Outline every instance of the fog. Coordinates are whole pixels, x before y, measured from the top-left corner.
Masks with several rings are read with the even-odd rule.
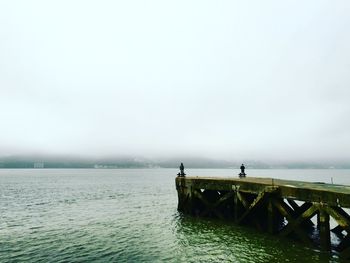
[[[282,160],[349,160],[350,152],[350,48],[350,1],[85,1],[0,1],[0,156],[32,153],[89,156],[135,155],[149,157],[194,156],[229,159]]]

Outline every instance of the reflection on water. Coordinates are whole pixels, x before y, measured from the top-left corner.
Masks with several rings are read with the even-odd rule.
[[[180,214],[176,211],[177,203],[177,195],[174,181],[176,169],[137,169],[133,170],[0,170],[0,262],[48,262],[65,262],[70,261],[93,262],[115,261],[122,262],[255,262],[338,262],[337,257],[328,255],[293,242],[257,232],[251,229],[220,221],[189,217]],[[310,181],[326,181],[330,178],[329,170],[292,170],[293,174],[288,170],[248,170],[248,175],[286,178],[291,179],[309,178]],[[229,170],[187,170],[188,175],[207,175],[232,176],[233,172]],[[338,183],[349,183],[347,170],[331,170],[333,179]]]
[[[230,224],[227,222],[223,222],[205,219],[187,217],[179,218],[177,226],[177,240],[181,243],[182,253],[188,256],[190,262],[200,261],[207,262],[217,262],[221,261],[228,262],[281,262],[285,261],[292,262],[303,262],[304,258],[308,262],[336,262],[336,259],[330,258],[328,254],[314,251],[299,244],[293,243],[289,240],[279,238],[261,233],[257,233],[252,229]],[[196,255],[193,259],[193,255]]]

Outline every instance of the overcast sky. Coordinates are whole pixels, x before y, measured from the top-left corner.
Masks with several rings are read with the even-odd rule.
[[[320,160],[349,159],[350,153],[350,1],[322,1],[318,0],[300,1],[109,1],[21,1],[3,0],[0,4],[0,155],[36,153],[92,155],[119,155],[128,154],[149,157],[188,155],[232,159]]]

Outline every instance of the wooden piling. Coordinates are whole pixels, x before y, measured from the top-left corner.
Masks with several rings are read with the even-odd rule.
[[[331,247],[329,246],[331,245],[330,240],[330,226],[329,222],[330,218],[329,214],[323,209],[323,204],[321,204],[319,210],[319,221],[320,227],[319,225],[320,235],[320,245],[323,250],[330,250]]]

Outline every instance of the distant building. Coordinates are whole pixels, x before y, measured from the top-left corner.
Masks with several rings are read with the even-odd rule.
[[[33,167],[39,169],[44,168],[44,163],[42,162],[34,162]]]

